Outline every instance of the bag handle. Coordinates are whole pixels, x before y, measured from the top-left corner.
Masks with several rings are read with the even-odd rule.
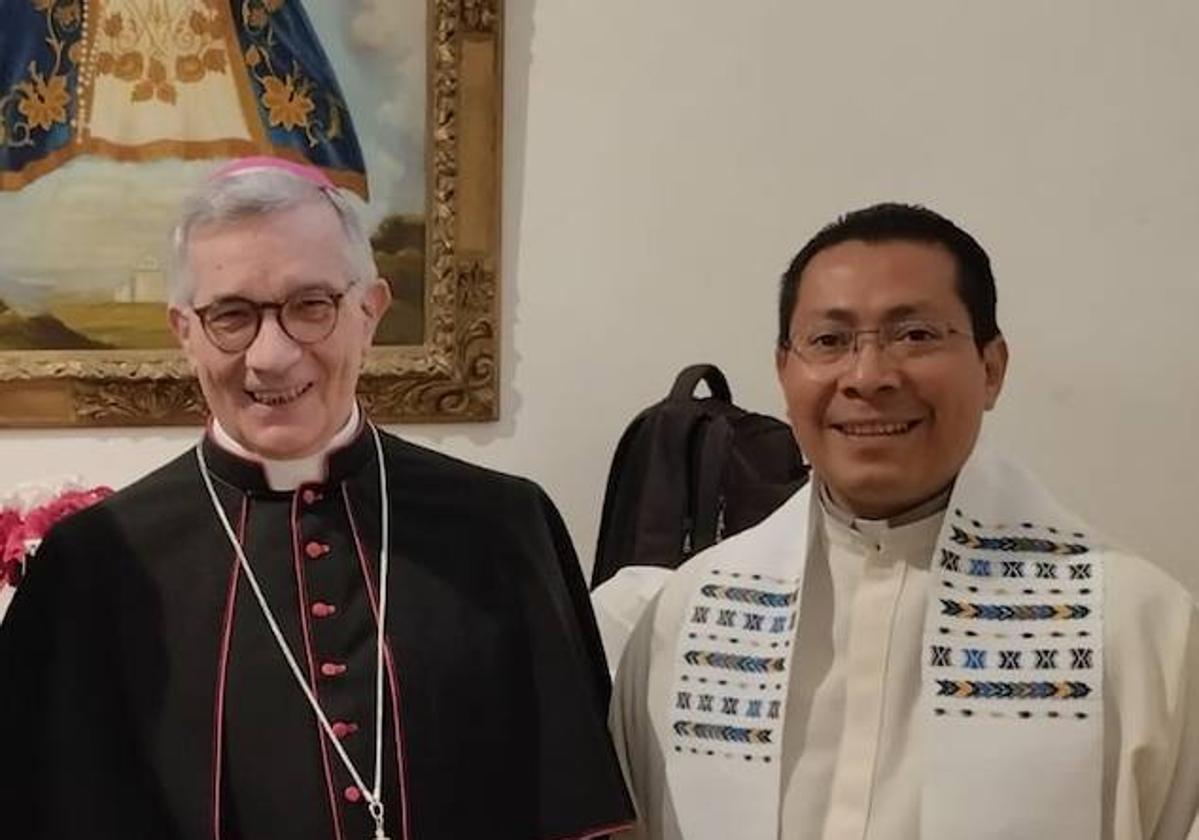
[[[696,364],[685,368],[678,376],[669,394],[669,399],[684,400],[694,399],[696,389],[701,382],[706,383],[713,398],[726,403],[732,403],[731,392],[727,379],[718,367],[712,364]]]

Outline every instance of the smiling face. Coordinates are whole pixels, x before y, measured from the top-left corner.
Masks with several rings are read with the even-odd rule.
[[[260,331],[250,346],[241,353],[225,353],[212,343],[191,306],[172,306],[169,315],[172,328],[197,375],[209,408],[226,432],[253,453],[272,459],[300,458],[320,451],[350,417],[359,372],[377,324],[391,299],[388,287],[382,279],[351,285],[344,235],[336,211],[322,200],[267,214],[198,225],[190,232],[186,262],[193,285],[192,306],[198,308],[232,296],[258,302],[279,302],[303,290],[349,291],[341,301],[336,326],[327,338],[314,344],[298,344],[280,329],[276,310],[264,313]]]
[[[818,252],[803,270],[790,326],[791,337],[824,325],[869,330],[913,319],[950,326],[956,331],[937,352],[897,362],[881,352],[873,336],[861,336],[857,354],[837,365],[810,364],[784,348],[777,351],[776,366],[792,426],[802,450],[837,501],[856,515],[869,518],[892,517],[936,495],[953,480],[976,444],[983,413],[995,404],[1002,386],[1008,355],[1002,337],[996,337],[979,352],[970,336],[970,316],[956,289],[956,265],[951,253],[937,245],[899,240],[870,243],[851,239]]]

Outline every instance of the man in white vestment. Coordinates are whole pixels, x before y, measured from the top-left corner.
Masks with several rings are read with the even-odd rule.
[[[674,573],[638,621],[621,658],[611,712],[611,726],[640,817],[630,836],[650,838],[922,840],[1042,838],[1057,840],[1199,840],[1199,615],[1189,593],[1162,571],[1113,545],[1065,510],[1023,471],[975,447],[983,415],[1000,396],[1009,352],[996,322],[994,281],[988,256],[974,239],[947,219],[921,207],[885,203],[850,213],[819,232],[797,255],[782,278],[776,367],[797,441],[813,467],[813,481],[762,523],[711,548]]]

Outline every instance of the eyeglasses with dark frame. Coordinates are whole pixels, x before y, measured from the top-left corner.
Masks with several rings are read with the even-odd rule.
[[[210,341],[220,350],[227,353],[240,353],[250,347],[260,332],[265,311],[274,311],[279,328],[292,340],[301,345],[309,345],[321,342],[335,331],[342,299],[357,285],[352,283],[345,289],[338,292],[322,288],[313,288],[301,290],[278,302],[260,302],[238,297],[222,298],[201,307],[192,307]]]
[[[845,362],[860,352],[860,336],[873,334],[880,353],[892,361],[898,363],[942,352],[953,337],[973,338],[973,334],[946,323],[907,319],[872,329],[858,329],[843,325],[824,325],[806,329],[786,341],[783,347],[806,363],[816,366],[833,366]]]

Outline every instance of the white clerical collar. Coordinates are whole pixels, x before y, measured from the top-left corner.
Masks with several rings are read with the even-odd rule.
[[[330,452],[347,444],[357,432],[360,418],[360,411],[356,402],[347,421],[322,449],[312,455],[296,459],[268,459],[250,451],[228,434],[214,416],[212,423],[212,437],[217,444],[228,451],[244,459],[260,463],[269,487],[276,491],[292,491],[302,484],[322,481],[326,474],[326,458]]]
[[[940,529],[952,490],[952,485],[936,496],[893,517],[882,519],[869,519],[857,517],[833,500],[826,484],[817,478],[815,482],[826,536],[835,543],[852,549],[854,545],[868,546],[883,552],[894,559],[903,558],[906,562],[922,567],[927,566]]]
[[[837,503],[832,497],[827,484],[817,476],[814,476],[814,484],[817,490],[821,506],[827,515],[846,526],[854,529],[875,531],[881,528],[896,528],[923,520],[942,511],[947,507],[953,488],[952,483],[940,493],[910,509],[885,519],[867,519],[858,517]]]

